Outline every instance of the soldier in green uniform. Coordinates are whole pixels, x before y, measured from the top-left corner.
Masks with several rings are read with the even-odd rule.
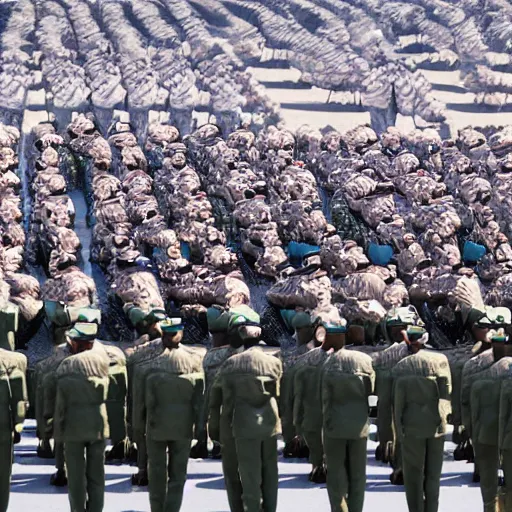
[[[12,351],[15,349],[15,335],[18,329],[19,307],[15,304],[9,301],[10,289],[9,285],[0,278],[0,348]]]
[[[145,434],[134,427],[133,396],[134,383],[138,382],[140,370],[147,364],[162,353],[164,349],[161,338],[162,334],[160,323],[167,318],[165,312],[159,309],[146,313],[139,308],[131,306],[127,314],[140,336],[133,346],[125,350],[127,357],[128,390],[127,403],[128,434],[131,442],[136,444],[137,450],[137,462],[138,472],[132,476],[132,485],[141,486],[148,486],[147,451]]]
[[[293,423],[298,434],[303,436],[309,449],[309,461],[312,465],[312,470],[309,476],[309,480],[315,483],[326,483],[326,475],[324,461],[324,452],[322,440],[322,408],[320,392],[321,368],[329,356],[330,349],[323,345],[325,338],[325,325],[321,319],[317,318],[314,322],[314,335],[313,339],[316,347],[299,357],[295,363],[293,389]]]
[[[512,505],[509,487],[507,489],[506,504],[500,502],[498,491],[498,470],[502,465],[505,475],[505,484],[512,479],[512,445],[506,433],[511,429],[507,423],[510,418],[510,410],[507,403],[510,398],[509,384],[503,385],[504,380],[512,382],[511,366],[512,362],[512,346],[509,342],[509,338],[500,324],[488,324],[491,329],[487,336],[492,348],[469,361],[464,368],[463,381],[465,396],[469,389],[469,405],[465,411],[465,420],[472,439],[479,470],[481,492],[485,512],[508,511]],[[505,396],[502,401],[502,389],[506,389]],[[480,372],[475,371],[478,360]],[[508,318],[503,320],[510,320],[510,313]],[[495,319],[501,323],[500,318]],[[479,322],[483,324],[483,318]]]
[[[409,349],[404,337],[404,331],[408,326],[419,325],[424,325],[416,310],[413,306],[407,306],[391,309],[383,320],[382,330],[386,340],[390,345],[385,349],[374,354],[373,363],[376,376],[376,383],[375,390],[378,398],[377,413],[377,427],[379,444],[375,454],[377,460],[391,463],[393,471],[389,478],[394,485],[403,485],[403,476],[401,464],[401,450],[399,439],[393,432],[392,407],[392,393],[393,381],[391,375],[392,369],[398,362],[409,354]]]
[[[146,434],[148,457],[149,491],[151,512],[178,512],[181,508],[191,442],[194,437],[201,439],[201,432],[193,432],[201,427],[200,417],[204,406],[204,378],[201,355],[180,345],[183,335],[183,325],[180,318],[171,318],[161,322],[163,352],[144,367],[134,389],[134,428]]]
[[[105,474],[104,465],[105,440],[109,438],[109,431],[106,404],[109,381],[109,358],[103,346],[99,343],[95,343],[98,327],[96,323],[76,323],[66,334],[72,355],[63,360],[56,372],[54,390],[55,410],[53,420],[54,435],[56,440],[64,443],[68,480],[69,499],[72,512],[102,512],[104,503]]]
[[[363,512],[366,479],[367,440],[369,433],[369,396],[373,394],[375,378],[371,357],[363,352],[344,350],[347,329],[346,322],[342,321],[337,324],[325,324],[325,340],[323,344],[323,350],[333,349],[333,353],[321,368],[322,380],[321,386],[323,426],[323,439],[327,468],[327,488],[332,512],[340,512],[347,509],[351,512]]]
[[[304,457],[308,457],[309,451],[302,437],[298,435],[293,423],[294,378],[297,359],[314,347],[314,334],[312,320],[310,314],[304,311],[293,311],[293,315],[291,319],[290,324],[295,332],[296,346],[293,350],[280,354],[283,364],[283,376],[281,382],[281,390],[280,409],[283,435],[285,446],[283,454],[285,458]]]
[[[229,333],[235,332],[245,346],[244,352],[231,356],[222,366],[217,378],[222,391],[222,418],[218,423],[221,433],[211,435],[220,439],[231,428],[235,443],[240,477],[242,483],[244,512],[260,512],[262,505],[265,512],[276,512],[278,488],[277,436],[282,432],[278,410],[279,386],[282,373],[282,363],[278,358],[265,352],[259,344],[261,330],[258,317],[248,318],[249,313],[231,316],[229,323]],[[214,425],[210,414],[210,427]]]
[[[10,492],[10,481],[12,469],[13,445],[15,440],[21,433],[25,416],[27,397],[26,379],[27,361],[26,357],[19,353],[0,348],[0,458],[1,462],[0,467],[0,512],[7,512]]]
[[[409,512],[437,512],[439,504],[439,492],[442,469],[445,437],[448,418],[451,412],[451,378],[449,364],[445,355],[423,348],[428,340],[428,334],[424,328],[417,326],[410,326],[406,332],[406,341],[409,347],[410,355],[398,362],[392,370],[392,376],[394,380],[393,407],[396,434],[400,439],[402,447],[402,459],[404,482]]]
[[[234,355],[241,353],[243,340],[239,336],[237,328],[233,328],[228,332],[230,318],[240,316],[240,315],[256,324],[260,322],[260,316],[247,306],[243,305],[222,312],[217,308],[209,308],[207,313],[209,329],[212,333],[214,346],[206,355],[203,362],[206,381],[206,395],[208,402],[208,431],[211,438],[215,442],[219,442],[222,448],[222,462],[224,478],[230,508],[231,512],[244,512],[242,496],[243,492],[238,467],[238,460],[235,441],[233,434],[230,413],[233,409],[233,404],[224,403],[223,398],[221,381],[216,378],[224,362]],[[222,342],[223,346],[214,347]]]

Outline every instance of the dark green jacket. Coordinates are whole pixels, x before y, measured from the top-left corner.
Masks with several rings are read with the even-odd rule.
[[[223,413],[230,424],[225,427],[232,431],[235,438],[256,439],[263,439],[277,435],[281,433],[281,426],[278,408],[279,388],[282,375],[282,364],[279,359],[265,352],[259,347],[253,347],[240,354],[234,355],[225,362],[220,370],[219,377],[222,393]]]
[[[413,437],[422,439],[443,436],[446,432],[447,419],[451,413],[451,378],[449,364],[445,355],[427,350],[420,350],[417,354],[411,355],[398,362],[393,369],[392,373],[394,380],[394,418],[396,431],[399,436]]]
[[[323,434],[331,438],[354,439],[366,438],[369,434],[369,420],[368,416],[369,408],[368,398],[373,393],[375,382],[375,375],[373,370],[371,357],[361,352],[341,349],[330,356],[322,368],[322,385],[321,390],[322,398]]]
[[[0,349],[0,442],[9,442],[12,438],[14,431],[21,432],[26,411],[27,399],[26,374],[27,368],[27,360],[24,355],[10,350]]]
[[[175,349],[165,349],[162,354],[142,367],[140,377],[134,390],[134,429],[145,433],[148,439],[159,441],[165,441],[190,439],[203,433],[198,431],[202,426],[200,421],[204,405],[204,376],[202,366],[202,356],[181,346]]]

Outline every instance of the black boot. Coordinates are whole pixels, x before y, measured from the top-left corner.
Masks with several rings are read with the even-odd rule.
[[[472,482],[475,483],[480,483],[480,476],[479,472],[478,472],[475,467],[474,473],[473,471]]]
[[[146,471],[139,471],[137,474],[133,474],[131,479],[133,487],[134,486],[138,486],[140,487],[149,485],[148,484],[148,476]]]
[[[403,473],[401,469],[396,469],[391,473],[390,477],[390,481],[393,485],[402,486],[404,485],[404,482]]]
[[[192,447],[190,451],[190,458],[195,459],[204,459],[208,458],[208,451],[207,442],[202,441],[198,441],[195,446]]]
[[[134,443],[130,442],[129,441],[129,445],[127,449],[127,462],[130,464],[136,464],[137,462],[138,452],[137,448]]]
[[[326,472],[325,468],[323,465],[316,467],[313,471],[310,478],[310,481],[316,484],[325,484],[326,482]]]
[[[213,446],[211,454],[212,459],[214,459],[218,460],[222,458],[221,447],[220,443],[219,443],[215,441],[213,442]]]
[[[381,444],[379,444],[376,449],[375,452],[375,457],[376,461],[382,461],[383,457],[383,449]]]
[[[60,469],[50,477],[50,485],[58,487],[63,487],[67,486],[68,483],[66,474],[65,470]]]
[[[39,458],[46,459],[53,459],[54,457],[54,453],[53,451],[49,440],[40,440],[40,441],[37,448],[37,455]]]
[[[127,454],[126,451],[126,441],[124,440],[114,444],[110,450],[106,453],[105,460],[106,463],[122,463],[125,459]]]

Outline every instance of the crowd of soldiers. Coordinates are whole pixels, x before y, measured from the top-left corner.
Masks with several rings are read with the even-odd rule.
[[[510,314],[509,175],[510,129],[462,130],[457,140],[442,141],[434,131],[416,131],[406,136],[391,128],[379,138],[368,125],[342,133],[301,128],[296,135],[274,125],[255,134],[247,124],[223,138],[220,127],[208,123],[182,139],[174,125],[150,125],[146,142],[140,146],[129,122],[113,121],[104,139],[93,115],[79,114],[60,136],[54,122],[35,127],[28,161],[27,194],[21,195],[16,148],[20,132],[6,125],[1,129],[2,163],[0,186],[2,274],[0,320],[3,421],[2,449],[10,455],[20,436],[28,402],[37,423],[38,457],[56,459],[52,485],[68,486],[72,512],[103,510],[105,460],[137,463],[132,485],[149,487],[151,510],[178,511],[181,505],[188,458],[221,457],[231,511],[277,510],[277,438],[284,437],[284,458],[309,457],[312,483],[327,483],[331,511],[363,511],[371,395],[377,395],[377,460],[392,464],[391,483],[405,486],[409,511],[437,511],[447,423],[453,424],[454,458],[475,462],[474,480],[480,482],[485,512],[508,510],[508,391]],[[106,282],[108,299],[100,298],[96,280],[85,272],[82,243],[74,229],[76,213],[69,191],[83,190],[91,232],[91,258]],[[43,358],[21,352],[45,326],[54,345]],[[2,500],[7,510],[10,466],[2,474]],[[41,285],[29,272],[39,267],[48,278]],[[22,220],[25,207],[30,207],[27,241]],[[506,481],[497,479],[501,467]]]

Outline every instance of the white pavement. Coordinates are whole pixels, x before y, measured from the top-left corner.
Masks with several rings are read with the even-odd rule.
[[[57,489],[49,485],[49,479],[54,470],[52,461],[38,459],[35,454],[36,442],[34,429],[30,428],[23,433],[21,445],[16,445],[9,512],[69,512],[66,489]],[[326,487],[307,482],[309,465],[303,462],[280,460],[279,467],[280,480],[278,512],[328,512],[329,508]],[[229,512],[223,481],[220,461],[190,460],[183,504],[181,512]],[[454,444],[446,442],[446,457],[441,484],[441,496],[439,512],[480,512],[482,507],[479,488],[471,483],[472,465],[452,460],[451,454]],[[375,462],[373,455],[376,443],[370,440],[368,450],[367,487],[364,512],[408,512],[402,487],[393,486],[388,482],[389,467]],[[106,489],[105,512],[149,512],[148,491],[131,488],[130,477],[135,467],[108,465],[106,469]]]

